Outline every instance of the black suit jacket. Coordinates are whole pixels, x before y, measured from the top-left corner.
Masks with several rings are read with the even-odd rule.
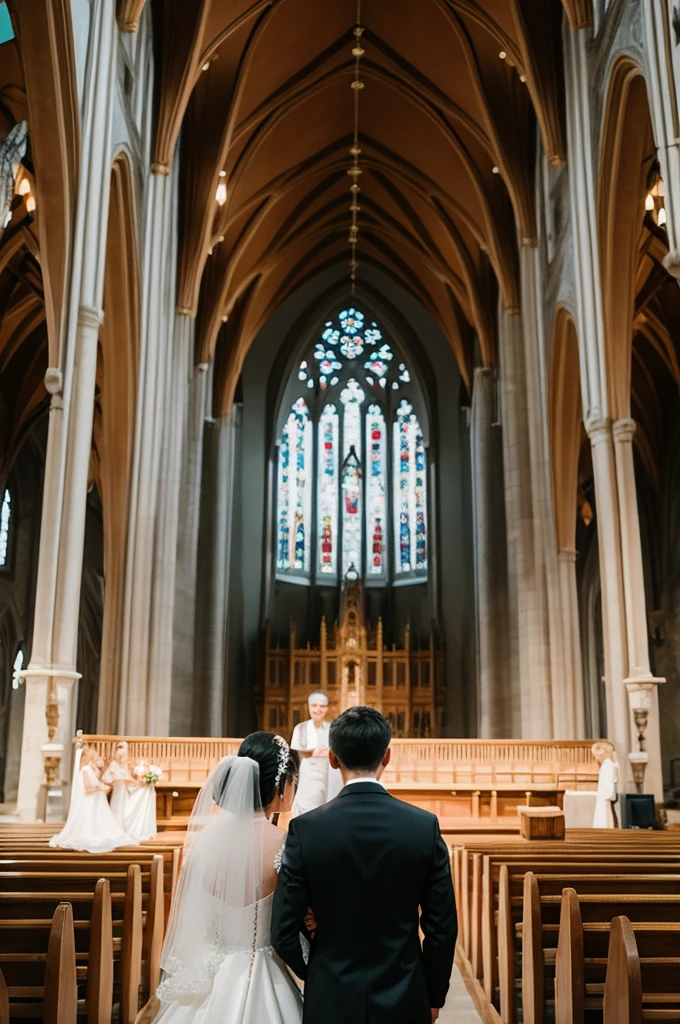
[[[457,935],[457,924],[448,850],[440,834],[437,817],[391,797],[379,784],[368,782],[348,785],[335,800],[291,822],[274,900],[272,942],[277,953],[305,983],[304,1023],[314,1024],[430,1024],[430,1007],[443,1007],[448,989]],[[318,923],[307,965],[304,961],[300,941],[304,916],[311,905]],[[421,947],[419,925],[425,937]]]

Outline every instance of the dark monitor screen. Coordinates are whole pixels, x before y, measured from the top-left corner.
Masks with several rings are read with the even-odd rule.
[[[655,827],[655,804],[653,794],[624,794],[624,827],[648,829]]]

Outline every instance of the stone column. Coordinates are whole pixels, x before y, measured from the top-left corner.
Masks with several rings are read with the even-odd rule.
[[[576,573],[576,550],[560,550],[557,555],[560,613],[562,629],[562,643],[561,647],[564,694],[563,706],[569,723],[569,731],[565,732],[566,738],[582,738],[585,734],[585,718],[578,599]]]
[[[612,429],[617,473],[622,560],[622,572],[626,618],[628,670],[625,682],[629,696],[631,717],[637,708],[647,712],[647,723],[645,731],[645,746],[649,757],[645,779],[645,791],[654,793],[657,803],[663,803],[663,778],[661,756],[657,685],[666,680],[653,677],[650,669],[645,592],[633,455],[633,440],[637,424],[631,419],[621,419],[614,422]],[[631,720],[631,727],[635,732],[635,725]]]
[[[172,682],[173,636],[181,473],[182,439],[188,395],[187,352],[193,355],[193,321],[188,316],[178,314],[174,326],[173,346],[169,355],[166,380],[162,459],[161,463],[154,566],[150,636],[148,715],[147,727],[152,734],[167,735],[170,730]]]
[[[172,369],[175,319],[175,283],[176,257],[174,244],[168,245],[168,239],[176,239],[176,183],[166,167],[153,167],[148,186],[146,233],[144,250],[142,333],[131,489],[128,549],[126,567],[125,610],[120,694],[115,716],[119,733],[146,734],[152,726],[162,734],[169,732],[170,699],[168,678],[161,703],[157,705],[159,690],[153,677],[150,657],[154,595],[153,576],[157,548],[158,502],[164,432],[168,429],[166,404]]]
[[[614,743],[619,757],[622,779],[629,781],[628,756],[631,749],[628,704],[623,680],[627,677],[627,648],[625,606],[623,590],[617,481],[613,445],[609,421],[604,420],[586,422],[586,427],[591,443],[596,503],[599,550],[605,659],[605,681],[607,702],[608,737]]]
[[[476,368],[474,375],[470,430],[473,495],[474,553],[476,602],[478,705],[478,735],[482,738],[499,738],[506,734],[511,715],[509,705],[510,692],[507,686],[508,650],[507,639],[507,572],[504,527],[502,441],[500,425],[496,423],[496,398],[494,378],[490,369]]]
[[[201,583],[197,598],[196,655],[196,682],[195,729],[202,730],[195,734],[220,736],[225,734],[226,713],[229,565],[232,507],[234,448],[234,412],[216,419],[207,421],[205,427],[203,482],[201,502],[201,522],[198,557],[198,573]]]
[[[70,777],[71,743],[74,727],[77,640],[87,487],[92,433],[98,337],[102,314],[104,267],[109,201],[111,142],[111,103],[115,77],[116,8],[111,0],[102,0],[92,12],[83,98],[81,166],[70,278],[70,294],[60,346],[60,365],[47,371],[46,386],[52,396],[47,451],[31,661],[26,671],[26,701],[17,812],[26,820],[35,817],[42,775],[42,755],[51,784]]]
[[[529,431],[529,413],[527,403],[527,381],[522,320],[519,315],[501,314],[500,334],[503,455],[508,552],[509,591],[511,599],[516,595],[517,647],[517,674],[512,701],[513,717],[513,734],[531,738],[544,738],[552,736],[552,719],[548,649],[546,639],[546,604],[543,573],[537,555],[534,516],[534,503],[530,446],[527,442]]]
[[[212,392],[212,365],[202,364],[193,371],[193,352],[184,372],[190,381],[186,422],[181,484],[182,501],[180,510],[177,554],[176,595],[174,613],[174,649],[170,732],[174,735],[190,735],[192,731],[192,713],[194,681],[194,656],[197,583],[197,556],[198,548],[204,425],[208,409],[208,399]]]

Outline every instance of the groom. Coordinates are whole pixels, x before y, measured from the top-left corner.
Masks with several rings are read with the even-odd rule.
[[[271,941],[276,951],[297,976],[305,980],[304,1024],[429,1024],[437,1020],[447,994],[458,932],[448,851],[435,816],[391,797],[378,780],[390,759],[390,726],[379,712],[370,707],[353,707],[334,720],[330,732],[330,764],[340,769],[345,787],[334,801],[291,821],[274,903]],[[310,906],[317,922],[307,965],[301,951],[300,935]],[[421,947],[419,926],[425,936]]]

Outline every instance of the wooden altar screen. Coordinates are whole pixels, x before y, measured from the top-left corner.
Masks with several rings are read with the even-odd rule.
[[[592,754],[590,741],[459,740],[395,739],[392,743],[392,760],[382,779],[393,795],[438,814],[444,829],[470,831],[480,830],[499,831],[516,830],[519,826],[517,805],[561,806],[565,790],[596,790],[599,767]],[[185,826],[198,790],[210,771],[222,757],[237,752],[241,741],[237,739],[131,737],[90,735],[82,737],[82,742],[97,749],[106,759],[112,757],[116,742],[127,739],[131,765],[144,761],[162,767],[163,777],[157,788],[159,828]]]

